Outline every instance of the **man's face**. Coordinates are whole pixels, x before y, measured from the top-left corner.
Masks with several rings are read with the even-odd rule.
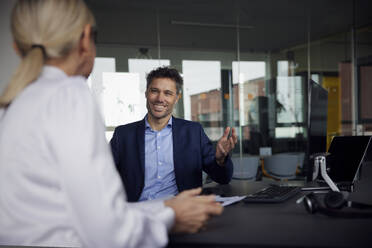
[[[155,119],[161,119],[169,117],[172,113],[174,104],[176,104],[179,98],[177,94],[176,87],[176,83],[172,79],[166,78],[154,78],[150,84],[145,94],[147,100],[147,104],[148,114]]]

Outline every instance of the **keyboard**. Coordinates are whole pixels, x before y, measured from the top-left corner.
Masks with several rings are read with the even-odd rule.
[[[247,196],[243,201],[246,203],[277,203],[285,201],[290,198],[294,196],[301,191],[301,187],[291,186],[286,186],[270,185],[270,186],[252,194]]]

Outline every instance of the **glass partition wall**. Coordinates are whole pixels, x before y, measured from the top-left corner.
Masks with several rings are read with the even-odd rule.
[[[144,118],[146,111],[144,93],[146,84],[145,75],[154,68],[166,65],[178,69],[184,78],[182,97],[175,108],[174,116],[200,122],[209,138],[216,144],[226,126],[235,126],[240,140],[231,154],[233,158],[256,156],[264,157],[273,154],[295,154],[299,156],[296,178],[303,178],[306,170],[301,159],[308,148],[309,104],[309,85],[310,79],[328,90],[327,122],[327,146],[336,135],[370,135],[372,131],[371,93],[372,89],[372,22],[371,5],[368,0],[315,1],[305,0],[299,1],[277,0],[249,1],[148,1],[135,3],[131,1],[109,1],[112,5],[90,0],[89,4],[95,13],[99,29],[97,57],[113,58],[117,66],[106,72],[96,64],[91,82],[101,81],[104,92],[100,99],[109,137],[115,126]],[[124,88],[128,89],[125,93],[119,94]],[[129,115],[120,118],[116,115]]]

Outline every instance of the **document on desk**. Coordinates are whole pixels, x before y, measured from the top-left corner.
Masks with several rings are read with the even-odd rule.
[[[226,197],[222,197],[218,195],[216,197],[216,201],[221,203],[222,206],[227,206],[240,201],[244,199],[245,198],[247,197],[245,196],[238,196]]]

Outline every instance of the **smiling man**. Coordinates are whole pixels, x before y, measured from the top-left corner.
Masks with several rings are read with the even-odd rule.
[[[147,74],[147,87],[145,95],[147,100],[147,115],[140,121],[117,127],[110,143],[117,168],[127,192],[128,201],[140,201],[166,197],[175,195],[184,190],[202,186],[202,173],[203,169],[215,181],[222,184],[228,183],[232,178],[233,166],[228,154],[234,147],[237,141],[237,136],[234,127],[229,138],[230,127],[226,128],[215,149],[199,123],[176,118],[172,116],[174,105],[179,101],[183,80],[176,69],[161,67]]]

